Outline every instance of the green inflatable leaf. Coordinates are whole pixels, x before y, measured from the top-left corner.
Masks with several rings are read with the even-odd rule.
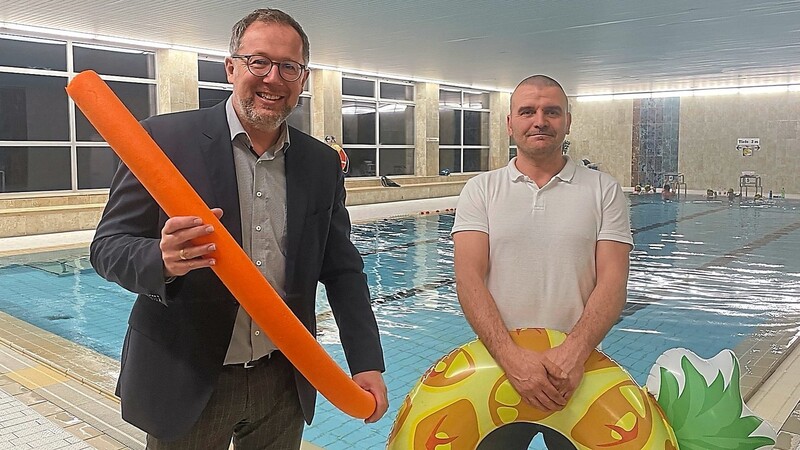
[[[743,403],[740,391],[738,361],[733,357],[733,373],[726,388],[723,374],[719,371],[710,385],[686,355],[682,355],[680,364],[684,377],[684,386],[681,392],[678,380],[674,374],[664,367],[660,367],[660,383],[658,401],[673,428],[681,450],[754,450],[766,445],[772,445],[776,442],[770,437],[750,436],[764,421],[756,416],[742,417]]]

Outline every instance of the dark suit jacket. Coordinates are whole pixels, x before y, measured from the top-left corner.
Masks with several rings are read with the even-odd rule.
[[[208,401],[226,354],[239,304],[210,269],[196,269],[166,285],[159,246],[160,231],[168,218],[125,165],[121,165],[112,182],[109,200],[91,246],[91,262],[100,275],[139,295],[130,314],[129,325],[123,346],[117,394],[121,397],[123,418],[159,439],[172,440],[184,435],[196,421]],[[315,302],[317,281],[323,282],[337,323],[351,374],[384,368],[376,322],[369,303],[369,294],[361,257],[349,239],[350,223],[344,204],[344,183],[338,155],[327,146],[290,126],[290,146],[286,153],[287,213],[286,304],[314,336],[316,331]],[[221,207],[224,212],[221,222],[241,245],[241,228],[239,202],[230,135],[223,102],[213,108],[156,116],[142,122],[147,130],[209,207]],[[295,379],[307,423],[313,416],[316,392],[298,372]]]

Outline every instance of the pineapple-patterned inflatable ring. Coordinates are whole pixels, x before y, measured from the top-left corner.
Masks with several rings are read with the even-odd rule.
[[[732,352],[724,351],[711,360],[703,360],[687,350],[671,350],[662,356],[651,371],[648,388],[659,393],[655,397],[639,385],[618,365],[601,352],[595,350],[586,362],[584,377],[565,408],[556,412],[543,412],[525,403],[516,392],[481,342],[477,340],[454,350],[435,363],[415,386],[401,405],[387,444],[387,450],[475,450],[486,436],[503,426],[514,423],[534,423],[559,432],[571,442],[576,450],[603,449],[635,450],[715,449],[752,449],[771,448],[776,434],[744,405],[739,392],[738,363]],[[537,352],[562,344],[566,335],[560,332],[542,329],[512,330],[512,338],[519,345]],[[510,447],[502,446],[509,450],[525,450]]]

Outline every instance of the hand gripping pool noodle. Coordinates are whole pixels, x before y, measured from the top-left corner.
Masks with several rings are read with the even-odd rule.
[[[374,412],[376,405],[374,397],[351,380],[304,327],[258,270],[235,240],[149,135],[113,92],[94,71],[85,71],[76,76],[65,89],[88,119],[157,202],[169,216],[199,216],[205,223],[213,225],[215,231],[208,238],[193,240],[195,245],[213,241],[217,248],[214,256],[216,263],[212,269],[253,319],[267,334],[272,341],[321,394],[342,411],[356,418],[367,418]]]

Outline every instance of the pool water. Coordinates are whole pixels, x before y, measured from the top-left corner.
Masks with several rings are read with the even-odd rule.
[[[800,203],[782,199],[751,202],[710,201],[692,196],[665,203],[657,196],[630,196],[631,220],[636,248],[632,251],[628,301],[622,317],[603,342],[603,349],[642,385],[658,355],[668,348],[685,347],[708,359],[724,348],[734,348],[752,334],[768,338],[773,333],[798,330],[800,319],[800,258],[795,254],[800,247]],[[456,297],[452,266],[451,215],[428,215],[354,225],[352,236],[364,259],[387,362],[385,377],[390,392],[390,410],[378,424],[366,425],[341,413],[320,397],[315,422],[306,429],[304,439],[330,450],[383,448],[397,410],[411,387],[436,359],[476,337],[462,315]],[[0,310],[113,358],[118,359],[133,295],[99,278],[89,266],[87,249],[0,258]],[[337,362],[345,364],[335,324],[327,310],[322,287],[318,296],[320,341]],[[537,439],[530,448],[544,448]]]

